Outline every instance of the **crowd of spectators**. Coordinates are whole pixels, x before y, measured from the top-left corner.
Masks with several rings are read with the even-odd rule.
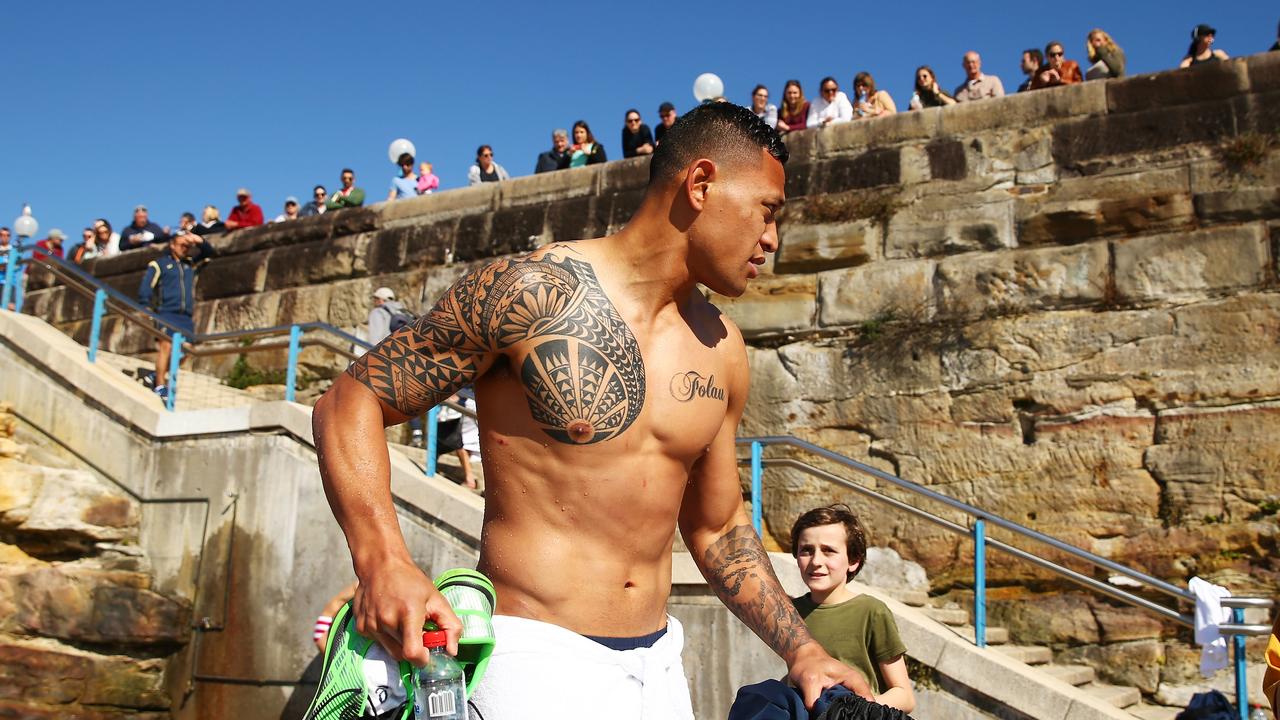
[[[263,225],[265,215],[246,187],[236,191],[236,202],[224,221],[216,205],[205,206],[199,223],[191,212],[183,213],[175,229],[152,222],[144,205],[135,206],[131,223],[117,233],[104,217],[82,230],[82,242],[67,249],[65,233],[56,228],[36,244],[35,252],[70,257],[75,263],[168,242],[170,238],[188,233],[205,238],[225,231]],[[832,75],[819,81],[817,98],[807,99],[801,81],[793,79],[785,82],[780,103],[771,102],[769,87],[759,83],[751,90],[750,107],[757,116],[783,133],[898,113],[897,104],[867,71],[852,77],[852,99]],[[1126,75],[1126,53],[1106,31],[1096,27],[1085,36],[1085,64],[1067,57],[1065,44],[1056,40],[1021,52],[1020,68],[1025,77],[1016,92],[1027,92]],[[980,53],[970,50],[961,59],[965,79],[948,94],[932,67],[923,64],[916,69],[909,111],[1002,97],[1006,90],[1001,78],[983,72]],[[607,162],[606,152],[584,119],[574,123],[571,132],[558,128],[552,132],[550,149],[536,156],[535,174]],[[355,171],[345,167],[340,174],[340,188],[331,194],[324,185],[314,185],[312,199],[303,205],[291,195],[271,222],[278,223],[365,204],[365,191],[355,185]],[[641,112],[633,107],[624,113],[621,141],[623,158],[650,156],[679,116],[672,102],[662,102],[657,110],[658,122],[652,128],[644,122]],[[399,173],[391,178],[387,202],[433,193],[441,187],[430,162],[421,162],[415,174],[415,156],[403,152],[396,161]],[[1183,68],[1226,60],[1229,55],[1214,46],[1217,30],[1202,23],[1191,30],[1191,42],[1179,66]],[[496,161],[493,147],[486,143],[477,149],[475,163],[468,170],[469,185],[507,180],[512,176]],[[0,227],[0,254],[8,251],[10,230]],[[1280,52],[1280,28],[1270,50]]]

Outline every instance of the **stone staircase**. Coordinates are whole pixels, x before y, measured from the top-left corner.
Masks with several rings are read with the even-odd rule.
[[[1133,687],[1107,684],[1099,681],[1093,668],[1086,665],[1053,663],[1053,650],[1047,646],[1011,644],[1008,630],[1001,627],[987,626],[986,633],[988,648],[1005,656],[1023,663],[1049,676],[1079,688],[1093,696],[1142,720],[1172,720],[1181,709],[1144,703],[1140,691]],[[953,603],[937,605],[922,591],[898,590],[889,593],[907,605],[919,608],[928,617],[953,629],[956,634],[970,642],[974,641],[975,631],[968,611]]]

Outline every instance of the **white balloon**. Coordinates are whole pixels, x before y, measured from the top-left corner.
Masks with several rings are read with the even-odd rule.
[[[404,138],[400,138],[393,141],[388,148],[388,153],[389,159],[393,164],[397,163],[401,154],[407,153],[416,157],[416,148],[410,140]]]
[[[693,87],[694,98],[700,102],[724,95],[724,88],[723,81],[716,75],[712,73],[703,73],[695,79]]]

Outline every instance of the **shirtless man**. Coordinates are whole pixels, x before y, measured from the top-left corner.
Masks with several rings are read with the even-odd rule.
[[[381,428],[420,414],[464,385],[475,384],[487,487],[479,568],[497,588],[496,651],[475,700],[486,719],[549,717],[692,717],[679,654],[682,637],[678,622],[666,615],[676,526],[704,577],[725,604],[787,663],[791,678],[810,707],[823,689],[841,683],[870,698],[863,676],[831,658],[810,635],[781,587],[743,508],[734,437],[748,395],[748,362],[741,334],[698,290],[699,283],[724,296],[739,296],[777,245],[776,216],[783,205],[785,148],[776,133],[745,108],[717,102],[693,110],[672,127],[653,157],[646,196],[631,222],[613,237],[549,245],[524,258],[499,260],[462,277],[421,321],[392,335],[349,367],[315,407],[314,434],[327,496],[349,544],[359,585],[353,605],[359,631],[376,638],[394,655],[421,665],[426,658],[419,632],[428,616],[448,632],[453,652],[460,624],[405,548],[389,490],[389,459]],[[607,649],[663,655],[625,666],[617,678],[599,674]],[[534,706],[550,696],[556,707]]]

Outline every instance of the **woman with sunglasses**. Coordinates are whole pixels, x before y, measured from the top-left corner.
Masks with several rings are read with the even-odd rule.
[[[852,105],[846,94],[839,90],[837,81],[828,75],[820,83],[820,97],[811,103],[806,126],[812,128],[822,127],[832,124],[851,121],[854,115]]]
[[[916,74],[914,93],[909,104],[910,110],[917,110],[928,107],[938,107],[956,104],[956,99],[941,89],[936,79],[936,75],[929,65],[922,65],[917,69]]]
[[[494,161],[494,153],[492,147],[486,144],[478,147],[476,157],[476,164],[470,167],[468,174],[469,185],[477,185],[483,182],[495,182],[510,179],[506,170]]]
[[[622,146],[624,158],[628,158],[652,154],[654,150],[654,142],[650,127],[642,122],[639,111],[635,109],[628,109],[624,117],[624,127],[622,131]]]
[[[1054,41],[1045,46],[1045,52],[1046,64],[1037,73],[1031,83],[1030,90],[1080,83],[1084,81],[1078,64],[1074,61],[1065,59],[1065,54],[1063,46],[1060,42]]]
[[[801,83],[795,79],[786,81],[784,88],[783,105],[779,110],[776,128],[780,134],[805,129],[811,103],[805,99]]]
[[[604,147],[596,141],[587,124],[584,120],[579,120],[573,124],[572,132],[574,143],[572,147],[569,167],[573,168],[606,162],[607,158]]]

